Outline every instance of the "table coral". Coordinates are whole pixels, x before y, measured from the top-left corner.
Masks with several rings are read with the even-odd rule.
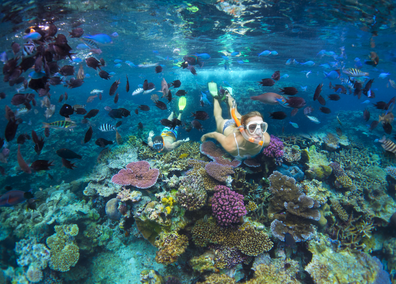
[[[212,199],[212,210],[217,222],[221,226],[226,227],[239,222],[241,217],[247,214],[247,212],[243,202],[244,197],[240,194],[236,193],[226,186],[219,185],[215,187],[215,193]]]
[[[205,167],[206,172],[213,178],[220,182],[224,183],[231,177],[228,175],[234,174],[234,171],[233,171],[231,166],[223,165],[213,162],[209,162]]]
[[[169,232],[171,233],[162,232],[160,235],[158,240],[154,243],[158,250],[155,258],[156,262],[165,264],[166,265],[176,262],[178,258],[186,249],[188,245],[188,240],[187,236],[178,234],[177,232]]]
[[[159,170],[155,168],[150,170],[150,164],[146,161],[140,161],[138,162],[133,162],[128,164],[125,169],[121,169],[117,174],[112,177],[111,181],[116,184],[123,185],[131,185],[140,189],[146,189],[152,187],[157,181],[159,174]]]
[[[235,159],[231,161],[232,160],[228,159],[233,157],[231,156],[221,148],[216,146],[215,142],[209,141],[205,141],[207,142],[202,143],[200,147],[200,149],[201,153],[205,155],[214,161],[219,164],[226,165],[234,167],[238,167],[241,163],[241,162]]]
[[[55,226],[55,234],[47,238],[46,242],[48,246],[51,250],[51,257],[49,263],[49,267],[54,270],[62,272],[68,271],[71,267],[75,266],[80,256],[79,251],[79,247],[75,243],[74,237],[77,236],[79,230],[77,225],[73,224],[71,225]]]

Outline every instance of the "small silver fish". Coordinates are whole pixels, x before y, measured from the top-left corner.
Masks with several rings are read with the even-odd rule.
[[[153,89],[147,90],[144,91],[143,94],[146,94],[150,93],[156,89],[154,87]]]
[[[317,124],[320,124],[320,122],[316,117],[307,115],[305,116],[313,122]]]
[[[141,88],[136,89],[134,92],[133,90],[132,96],[134,96],[144,92],[145,91]]]

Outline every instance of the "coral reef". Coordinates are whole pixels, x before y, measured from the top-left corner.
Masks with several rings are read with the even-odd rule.
[[[140,276],[140,282],[144,284],[163,284],[164,282],[164,281],[161,275],[156,271],[152,269],[150,270],[146,269],[146,270],[141,271]]]
[[[189,176],[195,176],[200,175],[203,179],[205,191],[213,191],[215,186],[219,184],[219,181],[216,180],[210,176],[208,174],[205,169],[207,162],[202,161],[198,160],[188,160],[188,166],[193,168],[187,172],[186,175]]]
[[[51,251],[51,257],[49,263],[49,267],[54,270],[58,271],[63,272],[70,270],[70,268],[75,266],[80,256],[79,252],[79,248],[76,244],[74,238],[78,234],[79,230],[76,224],[71,225],[55,226],[55,234],[47,238],[46,242]]]
[[[284,155],[284,150],[283,152],[284,147],[283,142],[277,137],[271,134],[270,139],[270,144],[266,147],[264,148],[262,152],[265,157],[272,158],[274,159],[276,164],[278,165],[282,164],[283,160],[282,159]]]
[[[315,145],[313,145],[308,148],[307,148],[302,151],[302,155],[304,156],[307,161],[307,165],[308,169],[305,172],[308,178],[312,179],[323,180],[330,176],[332,172],[332,168],[328,166],[329,162],[326,155],[322,152],[318,152]]]
[[[283,164],[278,168],[278,170],[279,172],[283,174],[293,178],[297,181],[299,181],[303,180],[304,176],[304,172],[297,166],[287,166]]]
[[[157,181],[159,174],[159,170],[155,168],[150,170],[150,164],[146,161],[140,161],[138,162],[133,162],[128,164],[125,169],[121,169],[117,174],[112,177],[111,181],[116,184],[123,185],[131,185],[140,189],[146,189],[152,187]]]
[[[336,177],[336,181],[334,183],[335,187],[338,188],[345,188],[347,189],[352,187],[353,185],[351,178],[347,175],[345,171],[341,168],[339,164],[335,162],[331,163],[328,165],[331,167],[335,177]]]
[[[190,259],[189,263],[193,269],[194,270],[200,273],[207,271],[215,272],[219,272],[219,270],[215,265],[215,253],[211,251],[208,251],[203,254],[199,256],[196,256]]]
[[[206,202],[207,196],[206,190],[204,189],[204,185],[203,178],[199,175],[188,175],[190,176],[185,176],[180,179],[180,186],[176,195],[179,204],[183,207],[190,211],[198,210],[204,206]]]
[[[205,155],[211,159],[215,162],[222,165],[226,165],[234,167],[238,167],[241,163],[241,162],[235,159],[231,161],[230,159],[231,157],[229,154],[219,147],[217,147],[215,143],[211,141],[207,141],[203,143],[202,143],[200,147],[200,149],[201,153]]]
[[[217,222],[221,226],[226,227],[236,223],[240,222],[241,217],[247,214],[247,212],[243,202],[243,196],[231,190],[225,186],[219,185],[215,187],[215,191],[214,195],[212,199],[212,210]]]
[[[323,186],[322,182],[315,179],[311,180],[305,180],[301,182],[301,184],[302,188],[306,195],[314,199],[319,202],[320,205],[327,203],[328,199],[329,198],[331,194],[329,190],[323,187]]]
[[[291,146],[285,146],[283,151],[284,151],[283,161],[286,163],[291,164],[297,162],[301,160],[301,150],[299,146],[298,145],[295,145]]]
[[[188,240],[187,236],[178,234],[177,232],[169,232],[171,233],[162,232],[159,237],[159,239],[153,244],[159,249],[156,255],[155,259],[158,263],[162,263],[166,265],[176,262],[178,258],[186,249],[188,245]]]
[[[115,220],[120,220],[122,216],[121,212],[118,209],[119,204],[121,201],[117,198],[111,198],[106,204],[105,210],[106,214],[110,219]]]
[[[205,169],[206,171],[209,175],[210,176],[220,182],[225,183],[228,181],[226,180],[230,178],[230,176],[228,175],[234,174],[234,171],[233,171],[231,166],[223,165],[213,162],[209,162],[211,163],[206,164]]]
[[[339,142],[338,136],[335,135],[331,133],[327,133],[323,140],[327,150],[333,151],[339,148],[340,147]]]

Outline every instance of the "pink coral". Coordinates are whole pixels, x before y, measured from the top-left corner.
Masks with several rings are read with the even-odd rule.
[[[262,153],[267,157],[274,158],[276,162],[277,166],[278,165],[282,164],[282,160],[284,153],[283,148],[284,150],[284,146],[283,143],[278,137],[271,135],[270,138],[271,136],[270,144],[266,147],[263,149]]]
[[[150,169],[150,164],[146,161],[139,161],[137,162],[133,162],[128,164],[125,169],[121,169],[117,174],[112,177],[112,182],[121,185],[131,185],[138,188],[143,189],[149,188],[153,186],[157,181],[159,174],[159,169]]]
[[[211,141],[208,141],[201,144],[200,148],[200,152],[208,157],[217,163],[222,165],[226,165],[234,167],[238,167],[241,163],[240,161],[233,159],[235,160],[229,161],[231,160],[225,157],[230,156],[229,154],[219,147],[217,147],[215,143]]]
[[[229,188],[222,185],[218,185],[214,188],[215,192],[212,201],[212,208],[213,214],[217,221],[218,225],[226,227],[239,222],[241,217],[247,214],[247,211],[244,205],[243,200],[244,196],[233,191]]]
[[[229,176],[230,175],[235,173],[232,169],[232,167],[231,166],[223,165],[213,162],[209,162],[205,167],[206,172],[213,178],[221,182],[226,182],[226,181]]]

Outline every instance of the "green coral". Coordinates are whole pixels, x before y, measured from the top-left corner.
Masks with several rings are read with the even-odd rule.
[[[322,180],[328,177],[332,173],[332,169],[328,166],[329,162],[326,155],[317,151],[315,145],[313,145],[308,148],[307,148],[302,151],[302,155],[304,156],[307,161],[308,170],[305,172],[308,177],[312,179],[314,178],[320,180]]]
[[[70,270],[70,268],[75,266],[79,258],[79,247],[75,243],[74,237],[78,234],[79,230],[77,224],[70,224],[72,225],[55,226],[56,233],[46,239],[46,242],[51,251],[51,257],[49,263],[50,268],[56,271],[65,272]]]
[[[216,272],[220,271],[215,267],[215,256],[213,252],[212,251],[208,251],[203,254],[199,256],[196,256],[191,259],[190,260],[190,264],[193,269],[194,270],[202,273],[205,271],[209,271]]]

